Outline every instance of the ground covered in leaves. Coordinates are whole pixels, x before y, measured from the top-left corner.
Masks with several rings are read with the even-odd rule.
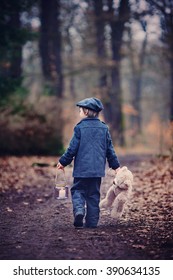
[[[126,260],[135,259],[139,260],[146,259],[173,259],[173,167],[171,161],[167,158],[156,158],[149,156],[130,155],[119,158],[122,165],[127,165],[134,175],[134,184],[132,196],[120,221],[117,223],[111,218],[109,210],[102,210],[100,216],[100,222],[98,228],[94,229],[78,229],[73,228],[73,218],[71,201],[70,197],[66,200],[56,200],[53,195],[54,179],[56,170],[55,165],[57,159],[54,157],[0,157],[0,259],[95,259],[119,259]],[[103,198],[113,179],[113,174],[107,171],[107,176],[103,179],[101,193]],[[66,173],[67,179],[70,185],[72,182],[72,167],[66,167]],[[60,180],[63,172],[59,171],[58,175]]]

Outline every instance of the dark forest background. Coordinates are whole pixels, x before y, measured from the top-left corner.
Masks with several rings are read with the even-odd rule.
[[[1,0],[0,7],[0,155],[11,154],[43,154],[48,155],[61,154],[68,143],[73,132],[73,127],[79,119],[75,103],[84,98],[94,96],[101,99],[105,108],[101,118],[109,125],[115,147],[123,151],[149,152],[160,154],[173,153],[173,0],[90,0],[86,1],[82,0],[27,0]]]

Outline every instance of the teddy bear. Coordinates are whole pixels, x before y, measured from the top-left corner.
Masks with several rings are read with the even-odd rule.
[[[131,195],[133,182],[133,174],[125,165],[118,170],[112,185],[108,190],[106,196],[103,200],[100,201],[100,208],[111,208],[111,217],[118,221],[121,217],[123,213],[125,205]]]

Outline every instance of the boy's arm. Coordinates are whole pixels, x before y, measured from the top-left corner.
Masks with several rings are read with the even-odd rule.
[[[58,169],[62,169],[63,171],[64,167],[60,162],[59,163],[58,161],[57,168]]]
[[[107,135],[107,150],[106,155],[109,166],[111,168],[115,170],[116,173],[120,167],[120,163],[119,162],[116,154],[114,150],[114,148],[112,142],[111,136],[109,132],[108,130]]]
[[[115,172],[115,176],[120,168],[119,166],[118,168],[114,170]]]
[[[69,146],[63,155],[60,157],[58,165],[57,164],[58,169],[63,169],[63,168],[71,163],[73,159],[77,152],[79,146],[80,140],[80,131],[78,127],[76,126],[74,129],[74,133],[69,145]]]

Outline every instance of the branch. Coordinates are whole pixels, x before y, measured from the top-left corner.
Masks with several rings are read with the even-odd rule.
[[[167,13],[165,11],[166,5],[165,0],[164,3],[165,5],[163,6],[160,4],[155,0],[146,0],[148,3],[154,6],[160,11],[164,14],[163,15],[167,16]]]

